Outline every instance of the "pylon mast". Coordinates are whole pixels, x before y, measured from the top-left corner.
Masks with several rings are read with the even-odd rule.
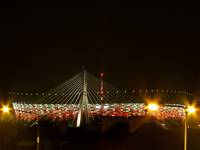
[[[104,81],[103,83],[104,74],[102,72],[100,75],[100,90],[101,102],[103,101],[104,89]]]
[[[88,124],[89,120],[88,111],[88,101],[87,92],[88,94],[87,87],[87,74],[84,68],[83,69],[83,82],[82,95],[79,107],[79,111],[77,121],[77,127],[78,127],[82,124],[80,123],[87,124]]]
[[[87,113],[88,109],[88,101],[87,92],[88,94],[87,89],[87,78],[86,74],[87,74],[85,70],[83,70],[83,90],[82,105],[83,111],[85,116],[86,122],[87,124],[88,115],[88,111]]]

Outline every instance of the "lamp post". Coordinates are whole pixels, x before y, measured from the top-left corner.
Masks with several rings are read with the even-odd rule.
[[[0,113],[2,113],[2,116],[0,116],[0,120],[2,118],[4,122],[6,118],[6,121],[9,115],[10,115],[11,109],[8,105],[1,105],[0,108]],[[1,148],[6,149],[6,146],[7,136],[2,136],[1,142],[0,143],[0,147],[3,147]]]
[[[37,150],[39,150],[40,139],[39,126],[39,115],[37,118]]]
[[[184,127],[184,150],[187,150],[187,117],[188,113],[186,109],[185,110],[185,114]]]
[[[196,112],[196,108],[192,106],[188,106],[186,105],[185,109],[185,113],[184,128],[184,150],[187,150],[187,140],[188,126],[188,122],[187,124],[188,120],[188,114],[194,114]]]

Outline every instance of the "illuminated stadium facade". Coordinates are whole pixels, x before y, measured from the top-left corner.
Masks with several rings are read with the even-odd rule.
[[[159,120],[170,120],[182,121],[185,117],[185,105],[175,102],[174,103],[167,101],[167,103],[162,103],[156,112],[152,112],[147,110],[145,101],[141,99],[136,98],[134,94],[137,90],[132,90],[132,92],[124,91],[120,90],[105,82],[103,82],[103,74],[101,74],[100,78],[97,78],[84,70],[84,71],[80,73],[72,78],[66,81],[52,90],[46,93],[24,93],[10,92],[11,98],[13,102],[13,106],[17,120],[34,121],[40,119],[47,119],[55,121],[69,120],[78,127],[82,124],[88,124],[92,119],[104,117],[119,117],[124,118],[151,116]],[[163,93],[175,93],[188,96],[191,94],[185,91],[173,90],[159,90]],[[138,93],[142,95],[143,91],[151,93],[158,93],[158,90],[138,90]],[[30,96],[34,96],[38,98],[33,98],[29,100]]]

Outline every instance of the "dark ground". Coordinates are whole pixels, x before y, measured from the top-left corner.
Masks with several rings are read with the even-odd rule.
[[[100,130],[87,130],[80,128],[67,128],[64,126],[42,124],[40,125],[41,135],[41,141],[40,150],[62,150],[66,149],[71,150],[81,149],[92,150],[129,150],[147,150],[145,149],[154,150],[183,150],[183,127],[178,128],[174,131],[168,131],[163,129],[152,123],[146,124],[133,133],[129,133],[128,128],[128,124],[123,123],[119,123],[114,126],[110,129],[104,133],[101,133]],[[36,139],[36,127],[24,127],[12,124],[3,127],[1,124],[0,135],[1,140],[0,150],[32,150],[37,148],[30,144],[35,143]],[[193,130],[189,129],[189,150],[200,150],[200,143],[198,142],[200,134],[200,130]],[[22,141],[32,141],[32,143],[23,142],[31,146],[22,146]]]

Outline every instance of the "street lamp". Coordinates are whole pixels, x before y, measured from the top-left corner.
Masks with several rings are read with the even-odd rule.
[[[148,103],[145,108],[145,115],[148,116],[156,116],[157,113],[160,106],[156,103],[154,102],[155,103],[151,102],[153,103]]]
[[[186,105],[185,109],[185,113],[184,128],[184,150],[187,150],[187,131],[188,133],[187,129],[188,127],[187,122],[188,118],[188,114],[194,114],[196,112],[196,108],[193,106],[188,106]]]
[[[186,111],[191,114],[196,112],[196,108],[193,106],[187,106],[187,110]]]
[[[9,113],[10,111],[10,107],[6,105],[3,105],[1,109],[2,112],[5,113]]]
[[[155,103],[151,103],[147,105],[147,110],[152,111],[157,111],[159,109],[159,105]]]
[[[37,150],[39,150],[40,141],[40,137],[39,126],[39,115],[37,118]]]

